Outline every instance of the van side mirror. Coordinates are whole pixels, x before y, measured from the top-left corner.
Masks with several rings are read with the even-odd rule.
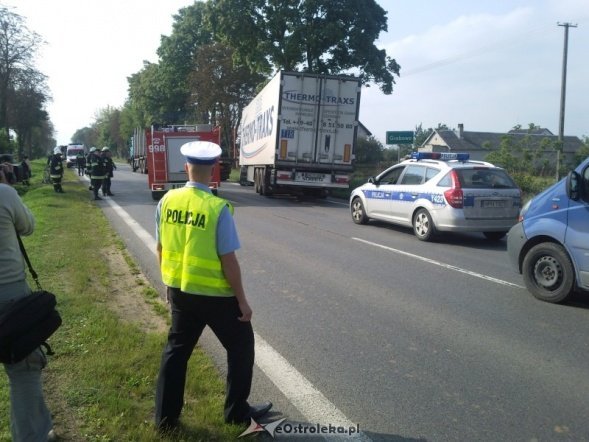
[[[372,177],[369,177],[367,182],[373,184],[379,184],[376,181],[375,177],[371,176]]]
[[[580,188],[581,178],[579,174],[575,171],[571,171],[567,176],[566,183],[566,192],[568,197],[577,202],[580,198]]]

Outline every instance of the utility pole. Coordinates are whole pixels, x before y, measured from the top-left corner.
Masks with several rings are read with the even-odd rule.
[[[558,139],[560,149],[564,149],[564,127],[565,109],[566,87],[567,65],[568,43],[568,39],[569,27],[577,28],[577,24],[567,23],[563,23],[557,22],[557,25],[564,27],[565,32],[564,37],[563,62],[562,69],[561,94],[560,107],[559,128]],[[559,181],[560,157],[559,152],[557,152],[556,176],[556,180]]]

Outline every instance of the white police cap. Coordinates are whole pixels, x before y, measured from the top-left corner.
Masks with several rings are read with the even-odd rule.
[[[54,149],[54,153],[55,155],[60,154],[62,154],[62,152],[60,148],[59,147],[55,147]]]
[[[188,163],[195,164],[214,164],[218,157],[220,157],[222,152],[220,146],[212,142],[204,141],[193,141],[184,144],[181,146],[180,151],[186,158]]]

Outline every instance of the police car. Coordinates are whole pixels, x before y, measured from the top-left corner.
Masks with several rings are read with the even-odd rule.
[[[414,152],[410,159],[402,162],[369,179],[367,183],[353,190],[350,197],[350,208],[353,221],[357,224],[366,224],[370,218],[412,228],[418,239],[425,241],[431,240],[437,232],[482,232],[489,240],[500,240],[517,221],[521,205],[521,191],[504,169],[495,166],[487,162],[469,160],[469,153]]]

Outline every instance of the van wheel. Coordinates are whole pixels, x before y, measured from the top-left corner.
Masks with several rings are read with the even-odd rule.
[[[540,300],[553,303],[559,303],[564,301],[572,294],[574,283],[574,271],[572,263],[565,249],[558,244],[548,242],[539,244],[530,249],[524,258],[522,268],[523,278],[526,286],[533,296]]]
[[[414,233],[418,239],[424,241],[428,241],[432,240],[435,234],[435,227],[431,216],[427,210],[422,208],[418,210],[414,216],[413,221],[413,227]]]

